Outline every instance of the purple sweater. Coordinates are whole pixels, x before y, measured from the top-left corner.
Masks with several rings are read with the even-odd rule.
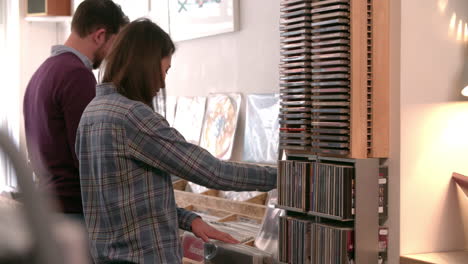
[[[77,128],[84,109],[95,96],[96,80],[92,72],[76,54],[69,52],[65,52],[47,59],[37,70],[32,77],[25,92],[23,109],[24,113],[26,138],[29,158],[35,173],[39,178],[40,185],[45,190],[53,192],[65,213],[82,213],[82,208],[78,164],[74,146]]]

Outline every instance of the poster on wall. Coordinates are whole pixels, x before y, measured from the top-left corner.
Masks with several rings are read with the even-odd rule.
[[[200,146],[204,148],[217,158],[224,160],[229,160],[231,157],[235,133],[237,126],[241,101],[241,95],[236,93],[232,93],[230,94],[210,94],[208,99],[201,139]]]
[[[170,33],[173,40],[179,41],[203,37],[224,33],[236,31],[237,30],[238,10],[238,0],[169,0],[169,23]]]

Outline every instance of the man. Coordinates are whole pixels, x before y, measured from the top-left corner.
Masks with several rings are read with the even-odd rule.
[[[78,166],[78,162],[75,152],[75,138],[78,125],[84,109],[95,96],[96,82],[92,70],[98,68],[112,45],[115,37],[121,28],[129,22],[121,8],[110,0],[85,0],[78,7],[74,15],[71,26],[71,33],[65,44],[52,47],[52,54],[36,71],[28,84],[24,98],[24,115],[28,154],[35,173],[43,190],[48,191],[55,195],[63,212],[67,214],[76,214],[79,218],[83,213]]]

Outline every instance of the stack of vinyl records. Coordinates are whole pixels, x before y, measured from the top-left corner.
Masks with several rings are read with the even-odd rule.
[[[307,264],[311,263],[311,228],[313,223],[310,220],[297,218],[287,217],[280,217],[280,237],[279,246],[280,244],[279,260],[283,262],[299,264]]]
[[[285,149],[291,149],[308,150],[314,153],[344,156],[349,154],[349,139],[350,125],[349,121],[350,103],[350,80],[349,0],[330,0],[316,1],[294,0],[282,0],[280,28],[281,44],[280,87],[281,104],[280,113],[280,148]]]
[[[354,212],[353,207],[353,194],[354,168],[351,166],[332,164],[318,163],[312,163],[313,176],[310,184],[311,194],[310,211],[316,213],[322,214],[338,220],[352,220]]]
[[[303,211],[309,210],[309,197],[310,189],[311,163],[310,162],[288,161],[279,161],[278,168],[280,176],[278,179],[278,204],[283,206],[300,209]]]
[[[310,145],[311,111],[312,107],[311,90],[312,75],[311,68],[311,31],[311,1],[282,1],[280,26],[281,48],[280,81],[280,148],[287,149],[310,150]]]
[[[327,263],[346,264],[355,263],[353,262],[354,256],[354,232],[352,227],[341,226],[319,223],[314,223],[312,229],[311,241],[312,245],[312,263],[323,264]]]
[[[348,264],[353,263],[354,255],[354,232],[352,226],[338,223],[333,224],[325,223],[317,223],[311,220],[289,216],[287,217],[280,217],[279,257],[279,261],[287,263],[312,264],[327,264],[325,263]]]
[[[353,195],[354,183],[354,167],[349,165],[314,162],[307,162],[287,160],[288,161],[279,161],[278,168],[279,168],[278,181],[278,205],[288,208],[293,208],[319,216],[342,221],[353,219],[354,211]]]

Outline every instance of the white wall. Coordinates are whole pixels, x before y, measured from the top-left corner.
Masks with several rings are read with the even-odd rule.
[[[26,13],[26,1],[20,1],[21,43],[20,76],[20,108],[19,110],[21,114],[20,135],[20,147],[23,152],[26,151],[24,131],[23,113],[22,109],[23,105],[23,98],[26,87],[32,75],[39,66],[50,54],[51,46],[58,43],[57,38],[59,35],[57,29],[57,23],[31,22],[27,22],[23,19]]]
[[[167,77],[167,94],[181,96],[205,96],[212,92],[240,92],[244,94],[255,93],[273,93],[278,92],[279,82],[278,64],[280,59],[279,54],[279,0],[240,0],[240,30],[236,32],[181,42],[177,43],[177,50],[173,58],[172,66]],[[241,160],[245,114],[245,102],[243,102],[241,110],[238,130],[235,143],[233,160]]]
[[[172,67],[167,78],[167,91],[168,95],[187,96],[205,96],[212,92],[240,92],[244,94],[255,93],[271,93],[278,92],[279,75],[278,71],[279,55],[279,0],[239,0],[240,30],[236,32],[181,42],[177,43],[177,51],[172,62]],[[49,54],[51,46],[64,41],[68,31],[69,24],[56,23],[23,22],[22,69],[21,87],[24,88],[35,70]],[[242,154],[245,106],[243,101],[241,110],[235,145],[233,159],[240,160]],[[21,96],[25,93],[23,89]]]
[[[468,84],[467,45],[464,34],[468,34],[467,21],[468,23],[468,2],[464,0],[419,0],[405,1],[401,0],[401,120],[401,169],[400,246],[401,254],[460,249],[467,248],[467,233],[463,226],[468,224],[468,219],[463,218],[462,212],[468,212],[468,199],[464,196],[459,195],[459,191],[451,179],[451,172],[456,171],[468,175],[467,151],[468,147],[468,102],[460,100],[459,92],[464,85]],[[456,19],[452,30],[450,25],[451,17],[456,12]],[[460,18],[462,20],[460,36],[457,32]]]

